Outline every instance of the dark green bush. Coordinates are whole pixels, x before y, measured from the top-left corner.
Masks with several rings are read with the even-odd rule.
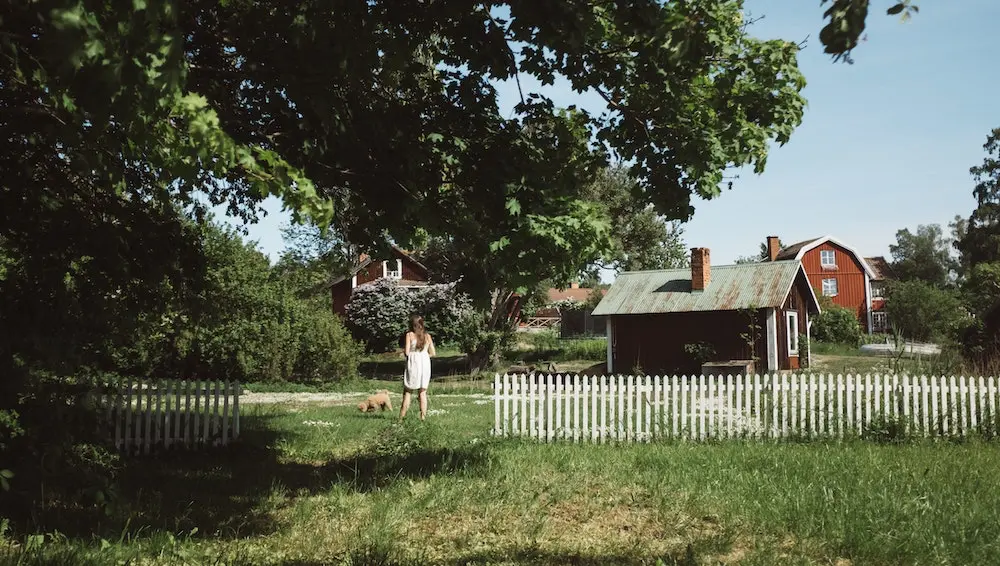
[[[856,346],[860,344],[862,331],[856,313],[851,309],[835,304],[827,297],[822,297],[820,301],[821,313],[812,319],[811,336],[821,342],[836,343]]]

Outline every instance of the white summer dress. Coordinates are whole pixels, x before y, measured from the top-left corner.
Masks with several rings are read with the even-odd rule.
[[[410,390],[427,389],[429,384],[431,369],[430,356],[428,350],[430,339],[426,341],[422,350],[417,349],[416,337],[410,341],[410,350],[407,356],[406,367],[404,375],[404,386]]]

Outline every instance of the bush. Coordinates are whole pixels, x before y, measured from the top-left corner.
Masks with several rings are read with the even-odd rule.
[[[0,492],[0,516],[9,518],[22,529],[50,528],[54,525],[43,524],[50,518],[44,512],[52,512],[51,518],[58,520],[63,511],[75,508],[88,508],[98,511],[106,511],[116,498],[115,480],[119,467],[119,456],[105,448],[98,426],[102,417],[87,400],[97,381],[93,377],[83,376],[67,377],[32,371],[18,397],[16,405],[17,423],[6,422],[4,426],[9,434],[12,427],[18,432],[0,439],[0,468],[8,468],[8,492]]]
[[[291,375],[285,378],[289,381],[317,381],[333,378],[340,380],[352,380],[358,376],[358,367],[362,351],[361,344],[354,341],[337,315],[317,305],[316,308],[302,308],[299,317],[294,324],[297,346],[295,358]]]
[[[467,354],[469,370],[475,373],[485,368],[499,364],[502,356],[513,349],[516,340],[514,328],[492,329],[488,328],[489,313],[470,310],[463,313],[457,325],[458,333],[456,342],[463,353]]]
[[[850,309],[833,303],[828,297],[823,296],[820,300],[821,313],[813,319],[811,331],[812,337],[819,341],[857,346],[860,342],[862,333],[856,314]]]
[[[386,352],[401,346],[401,340],[408,329],[410,316],[416,313],[424,317],[426,328],[434,337],[436,344],[453,343],[459,341],[461,319],[472,311],[471,302],[467,295],[457,292],[453,284],[439,284],[413,289],[399,287],[394,280],[382,279],[356,289],[346,307],[347,323],[353,335],[364,343],[369,352]]]
[[[916,341],[947,340],[956,337],[967,325],[968,317],[957,294],[947,289],[942,289],[922,281],[921,280],[897,282],[889,286],[886,302],[886,310],[893,327],[905,337]]]

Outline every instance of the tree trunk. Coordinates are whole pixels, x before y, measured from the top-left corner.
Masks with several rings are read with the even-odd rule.
[[[471,375],[475,376],[485,369],[500,364],[505,353],[504,348],[507,342],[506,335],[514,332],[514,322],[510,312],[515,297],[513,292],[502,289],[494,289],[491,293],[491,308],[485,323],[483,339],[475,351],[468,355],[468,367]]]

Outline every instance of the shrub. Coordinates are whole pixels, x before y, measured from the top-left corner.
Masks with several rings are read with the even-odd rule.
[[[861,338],[861,328],[856,315],[851,309],[835,304],[827,297],[821,297],[820,302],[822,312],[813,319],[811,334],[816,340],[825,342],[845,344],[853,346],[859,345]]]
[[[516,341],[514,328],[492,329],[488,327],[489,314],[483,311],[475,311],[470,309],[461,316],[457,325],[458,334],[456,343],[463,353],[467,354],[469,368],[473,373],[499,363],[502,356],[511,350]]]
[[[400,346],[403,337],[408,329],[411,314],[423,315],[428,330],[434,337],[437,344],[458,342],[462,331],[460,327],[462,318],[472,311],[471,302],[467,295],[457,292],[453,284],[439,284],[413,289],[400,287],[394,280],[382,279],[356,289],[346,307],[348,326],[355,337],[364,342],[367,350],[371,352],[381,352],[390,351]]]
[[[897,282],[889,286],[886,307],[887,314],[894,328],[907,338],[918,341],[943,340],[955,337],[966,326],[968,317],[965,312],[960,300],[954,292],[936,287],[923,281],[909,281]]]
[[[546,306],[550,308],[556,308],[560,310],[560,312],[567,311],[584,310],[587,306],[587,301],[580,301],[570,298],[568,299],[564,299],[547,304]]]
[[[362,349],[360,344],[354,341],[338,317],[331,312],[317,305],[317,308],[303,308],[294,326],[297,345],[297,349],[290,381],[312,381],[328,379],[334,377],[339,380],[350,380],[356,378]]]

